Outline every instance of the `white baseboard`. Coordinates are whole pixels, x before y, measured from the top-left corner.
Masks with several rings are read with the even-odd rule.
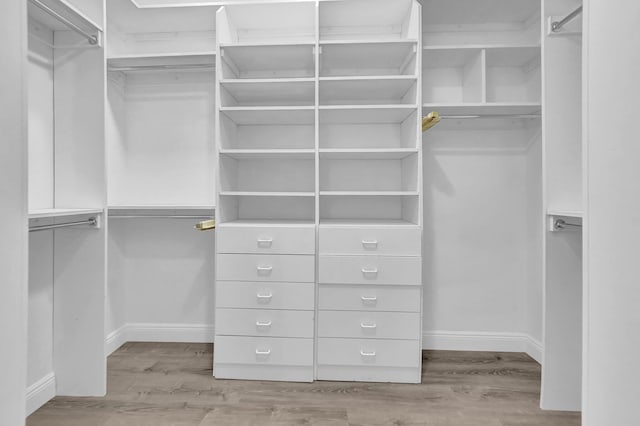
[[[28,416],[34,412],[50,400],[56,396],[56,389],[55,374],[51,372],[40,379],[27,388],[26,395],[26,416]]]
[[[127,342],[127,326],[126,324],[108,334],[105,340],[105,355],[108,356],[117,350],[122,345]]]
[[[174,342],[197,343],[212,343],[214,339],[214,327],[209,324],[138,323],[128,323],[108,335],[105,342],[107,354],[110,354],[123,344],[127,342]]]
[[[477,351],[502,352],[524,352],[540,363],[542,358],[542,344],[525,333],[468,332],[450,331],[428,331],[423,333],[423,349],[440,350]]]

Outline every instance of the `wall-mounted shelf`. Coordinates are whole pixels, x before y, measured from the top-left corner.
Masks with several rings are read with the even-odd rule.
[[[321,159],[329,160],[332,159],[337,159],[376,160],[399,160],[418,153],[417,148],[390,148],[368,149],[364,148],[360,149],[356,148],[350,149],[333,149],[321,148],[319,152]]]
[[[103,213],[103,209],[73,209],[55,208],[53,209],[45,209],[31,210],[28,215],[29,219],[35,219],[52,218],[72,216],[82,215],[99,214]]]
[[[342,106],[320,106],[320,122],[324,124],[328,124],[349,123],[353,124],[358,123],[401,123],[413,113],[417,111],[416,105],[364,105],[360,106],[348,105]]]
[[[232,120],[236,125],[260,125],[289,124],[313,124],[315,117],[315,110],[313,106],[274,106],[268,107],[220,107],[220,113]]]
[[[108,57],[107,62],[109,71],[133,72],[137,71],[168,70],[188,70],[207,69],[211,70],[215,67],[216,59],[215,51],[194,54],[172,53],[158,55],[156,54],[142,54],[138,55],[134,54]]]
[[[221,93],[221,106],[258,106],[262,105],[275,106],[279,105],[288,106],[298,105],[303,106],[313,106],[315,99],[315,79],[311,78],[279,78],[275,79],[228,79],[220,81]]]
[[[268,159],[272,158],[285,159],[313,159],[315,155],[315,149],[220,149],[220,155],[238,160],[249,159]]]
[[[583,212],[579,211],[571,210],[557,210],[553,209],[555,210],[548,210],[547,213],[548,216],[566,217],[573,218],[582,218],[583,216]]]
[[[423,111],[425,114],[430,111],[435,110],[442,116],[450,115],[473,116],[481,116],[485,115],[496,116],[505,115],[503,116],[518,115],[539,115],[542,107],[540,102],[494,102],[492,103],[426,103],[422,105]]]

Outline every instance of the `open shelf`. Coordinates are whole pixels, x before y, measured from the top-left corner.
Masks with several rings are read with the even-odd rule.
[[[99,214],[103,213],[103,209],[82,209],[76,208],[72,209],[58,208],[54,208],[50,209],[43,209],[31,210],[28,215],[29,219],[35,219],[52,218],[72,216],[82,215]]]
[[[282,159],[313,159],[315,155],[315,149],[220,149],[220,155],[238,160],[249,159],[271,159],[275,158]]]
[[[163,68],[168,70],[181,69],[187,70],[188,69],[210,68],[212,70],[216,62],[216,58],[215,51],[194,54],[170,53],[160,55],[156,54],[126,55],[116,56],[108,58],[108,70],[125,72],[151,70],[162,70]]]
[[[96,20],[81,11],[72,5],[68,1],[60,0],[44,0],[43,4],[52,10],[66,20],[84,31],[96,37],[99,44],[103,43],[101,39],[103,30],[102,25],[98,24]],[[28,13],[29,18],[35,20],[53,31],[64,31],[68,32],[70,28],[31,2],[27,1]],[[74,41],[82,41],[82,45],[91,46],[88,41],[83,36],[73,33]]]
[[[217,226],[227,223],[244,223],[248,226],[252,223],[268,223],[273,221],[300,223],[314,223],[315,217],[315,207],[316,201],[314,192],[303,192],[299,193],[287,192],[219,192],[222,209],[216,213]]]
[[[352,38],[362,39],[373,38],[380,40],[399,40],[416,39],[420,36],[419,19],[419,5],[410,0],[379,1],[372,4],[371,0],[353,0],[346,2],[320,2],[319,7],[320,40],[323,41]]]
[[[571,210],[557,210],[553,209],[555,210],[548,210],[547,213],[548,216],[557,216],[573,218],[582,218],[583,216],[583,212],[579,211]]]
[[[155,217],[162,218],[186,218],[190,219],[197,218],[210,218],[215,216],[215,206],[197,206],[175,205],[148,205],[146,206],[109,206],[108,211],[109,218],[151,218]]]
[[[411,114],[416,112],[417,108],[413,105],[364,105],[360,106],[348,105],[342,106],[320,106],[320,124],[371,123],[401,123],[407,119]]]
[[[374,196],[378,197],[391,196],[415,196],[419,195],[419,191],[380,191],[373,190],[369,191],[320,191],[320,196],[338,196],[336,197],[345,196],[356,196],[354,197],[363,196]]]
[[[448,101],[453,102],[482,102],[484,98],[484,90],[485,84],[484,80],[485,70],[484,53],[482,49],[475,49],[466,48],[462,49],[423,49],[423,101],[432,102]]]
[[[268,107],[220,107],[220,113],[226,116],[238,125],[263,125],[286,124],[313,124],[315,119],[315,108],[311,106],[278,106]]]
[[[417,79],[416,75],[406,76],[366,77],[321,77],[319,90],[320,104],[325,105],[383,104],[416,104]]]
[[[301,150],[315,149],[315,111],[305,111],[297,116],[292,116],[288,110],[278,112],[270,111],[271,121],[266,120],[255,122],[250,121],[253,115],[245,116],[236,112],[231,115],[237,119],[239,123],[224,113],[220,113],[220,125],[221,146],[222,150],[238,151],[267,150]]]
[[[486,50],[486,102],[540,102],[541,86],[541,76],[540,47],[521,47],[519,48],[499,48]]]
[[[495,102],[493,103],[427,103],[423,104],[423,114],[433,111],[437,111],[442,115],[479,116],[490,115],[488,116],[531,115],[540,114],[541,110],[541,102]]]
[[[355,76],[390,76],[415,75],[417,71],[417,65],[416,54],[418,46],[417,41],[398,41],[392,42],[368,41],[335,41],[335,42],[321,42],[320,71],[320,77]]]
[[[289,191],[220,191],[220,196],[233,196],[256,197],[315,197],[315,192]]]
[[[334,149],[324,148],[319,150],[321,160],[339,159],[380,160],[399,160],[418,153],[418,148],[382,148],[376,149],[356,148],[348,149],[338,148]]]
[[[410,227],[414,228],[419,226],[414,223],[400,219],[321,219],[319,225],[329,227],[346,227],[344,228],[353,227],[372,226],[379,227]]]
[[[222,45],[220,49],[222,55],[220,59],[220,74],[223,79],[261,79],[284,78],[307,78],[315,76],[315,57],[314,52],[315,44],[299,44],[251,45]]]
[[[404,223],[416,225],[420,223],[419,211],[420,197],[417,192],[412,193],[378,195],[374,192],[358,191],[351,191],[347,193],[321,192],[320,201],[320,223]]]
[[[262,106],[266,105],[275,106],[311,106],[315,105],[315,79],[311,78],[305,78],[293,79],[250,79],[220,80],[221,90],[220,94],[221,106]]]

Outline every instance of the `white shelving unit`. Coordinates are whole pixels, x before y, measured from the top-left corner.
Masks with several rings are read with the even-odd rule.
[[[47,0],[28,2],[28,52],[26,73],[28,92],[25,102],[28,109],[28,190],[29,247],[27,395],[27,415],[57,395],[102,396],[106,391],[106,361],[104,355],[104,296],[106,261],[106,231],[103,222],[106,203],[104,120],[104,53],[102,1],[80,1]],[[82,35],[71,27],[68,22],[87,34]]]

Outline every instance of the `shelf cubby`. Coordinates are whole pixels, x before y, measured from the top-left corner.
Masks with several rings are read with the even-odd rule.
[[[223,156],[219,160],[220,176],[220,192],[280,192],[311,193],[311,197],[315,192],[315,159],[260,158],[239,160],[231,157]]]
[[[315,106],[315,79],[310,78],[306,79],[276,79],[250,80],[246,79],[228,80],[224,80],[220,82],[221,91],[220,96],[221,106]]]
[[[311,222],[315,220],[315,194],[309,195],[296,194],[283,195],[276,193],[265,193],[257,195],[253,193],[229,193],[219,192],[220,203],[224,208],[217,212],[217,222],[223,225],[229,222],[244,221],[251,223],[261,223],[273,221],[294,222],[302,221]]]
[[[418,45],[416,41],[397,40],[384,42],[378,41],[357,41],[353,42],[339,41],[321,43],[320,66],[320,77],[376,76],[415,76],[417,72],[417,53]]]
[[[360,192],[354,192],[339,194],[330,193],[320,195],[320,223],[338,222],[358,224],[392,222],[418,225],[420,221],[419,214],[419,195],[415,194],[405,195],[391,195]]]
[[[320,166],[320,191],[321,195],[325,192],[347,192],[355,191],[376,192],[382,194],[402,192],[417,192],[419,181],[417,174],[418,166],[418,155],[414,154],[401,159],[322,159]]]
[[[469,102],[485,102],[485,55],[482,49],[465,48],[461,49],[435,49],[423,49],[423,101],[431,103],[444,101],[464,103]]]
[[[220,47],[220,58],[219,62],[222,79],[262,79],[285,78],[311,78],[315,76],[315,56],[314,52],[315,44],[301,43],[299,44],[286,44],[264,45],[257,44],[245,45],[224,45]]]
[[[386,104],[404,104],[415,105],[417,97],[417,76],[387,76],[385,77],[324,77],[320,78],[319,96],[321,105],[331,105]]]
[[[252,111],[246,112],[239,111],[221,112],[219,121],[221,140],[221,149],[234,151],[253,150],[292,150],[315,149],[315,112],[311,110],[298,111],[282,110],[270,110],[267,115],[273,120],[260,120],[260,114]],[[258,118],[252,121],[251,117]]]
[[[540,48],[536,46],[529,47],[497,48],[486,50],[486,60],[487,102],[540,102],[541,84]]]

